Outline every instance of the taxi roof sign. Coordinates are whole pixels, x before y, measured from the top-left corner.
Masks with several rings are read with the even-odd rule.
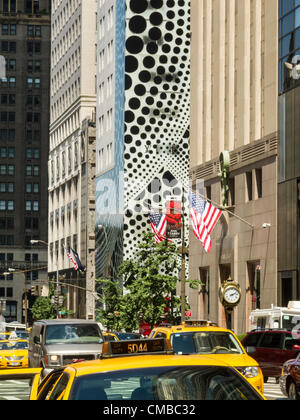
[[[218,324],[214,322],[207,320],[191,320],[187,321],[184,321],[182,324],[187,327],[205,327],[214,326],[218,326]]]
[[[125,340],[104,342],[102,349],[102,358],[105,357],[132,355],[144,354],[165,353],[173,350],[165,339],[160,338],[158,339],[152,339],[130,340]]]

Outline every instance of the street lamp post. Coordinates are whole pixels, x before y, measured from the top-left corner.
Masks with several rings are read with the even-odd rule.
[[[18,273],[22,274],[24,277],[24,316],[26,328],[28,325],[28,291],[26,283],[26,277],[24,272],[20,271]],[[8,268],[8,270],[10,274],[16,271],[14,268]]]
[[[57,249],[56,271],[56,285],[55,287],[56,291],[57,296],[59,292],[59,277],[58,260],[58,255],[59,251]],[[48,247],[49,245],[46,241],[40,240],[35,239],[37,240],[32,239],[30,242],[32,244],[36,244],[40,243]],[[57,313],[56,317],[59,318],[58,309],[58,305],[57,307]]]

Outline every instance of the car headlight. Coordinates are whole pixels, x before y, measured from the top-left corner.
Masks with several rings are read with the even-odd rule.
[[[246,367],[242,369],[241,368],[241,373],[247,378],[253,378],[259,375],[259,370],[258,368],[254,366],[249,366],[251,367]]]
[[[54,364],[58,362],[59,360],[59,356],[57,355],[46,355],[45,358],[45,362],[47,365],[50,364]]]

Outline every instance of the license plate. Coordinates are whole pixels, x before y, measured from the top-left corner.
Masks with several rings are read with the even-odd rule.
[[[17,362],[11,362],[10,365],[13,366],[19,366],[19,363]]]

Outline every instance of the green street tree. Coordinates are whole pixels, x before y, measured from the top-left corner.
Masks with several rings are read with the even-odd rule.
[[[56,310],[55,306],[51,303],[51,297],[49,296],[39,296],[35,301],[31,309],[30,309],[32,313],[34,321],[42,319],[52,319],[56,317]]]
[[[51,297],[55,295],[55,290],[54,286],[50,283],[49,296],[40,296],[36,298],[34,303],[30,310],[32,312],[33,320],[35,321],[43,319],[52,319],[56,318],[57,314],[57,310],[63,311],[67,314],[71,314],[73,312],[68,310],[62,306],[56,307],[56,305],[51,302]]]
[[[96,310],[96,317],[97,321],[101,321],[105,326],[109,330],[119,330],[123,328],[121,320],[119,316],[120,309],[121,305],[122,293],[122,289],[118,282],[107,279],[97,279],[96,281],[99,286],[100,290],[99,294],[100,298],[99,300],[102,304],[103,309],[99,310]]]
[[[121,289],[116,282],[115,287],[120,288],[114,293],[111,288],[107,302],[106,311],[102,311],[102,317],[101,321],[107,326],[110,320],[107,315],[114,311],[118,311],[117,322],[119,327],[129,330],[135,330],[139,328],[140,321],[150,324],[151,328],[158,323],[165,321],[172,323],[176,323],[180,317],[180,307],[181,301],[180,296],[176,296],[176,287],[179,277],[179,271],[181,267],[180,260],[177,247],[174,243],[166,241],[156,244],[152,233],[144,234],[143,241],[138,247],[134,258],[123,262],[119,269],[119,278],[122,278],[124,289],[124,294],[121,293]],[[198,281],[185,280],[192,288],[198,287],[199,283]],[[104,299],[107,299],[107,294],[104,293]],[[185,309],[189,309],[188,303]]]

